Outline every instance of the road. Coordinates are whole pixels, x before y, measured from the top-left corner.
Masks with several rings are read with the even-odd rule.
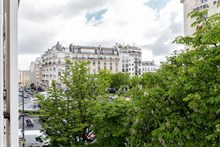
[[[38,116],[25,116],[24,119],[24,129],[27,130],[41,130],[42,128],[39,122],[39,120]],[[28,127],[26,123],[26,119],[27,119],[30,118],[33,120],[34,127]],[[23,120],[22,116],[19,120],[19,129],[22,129]]]

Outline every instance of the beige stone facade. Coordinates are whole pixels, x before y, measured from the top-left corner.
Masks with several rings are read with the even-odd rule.
[[[30,72],[27,70],[19,70],[19,75],[18,73],[19,77],[18,80],[19,78],[19,85],[23,87],[24,86],[30,85]]]
[[[119,52],[116,48],[112,47],[112,48],[97,46],[99,47],[85,46],[71,45],[68,47],[64,47],[58,43],[57,44],[43,54],[41,58],[42,64],[41,62],[42,70],[42,82],[45,87],[48,87],[51,83],[52,80],[58,80],[61,75],[62,71],[66,69],[66,59],[70,59],[74,62],[79,61],[88,61],[89,63],[88,67],[90,73],[94,74],[98,73],[99,70],[105,69],[109,70],[113,73],[115,73],[121,71],[121,69],[119,66]]]
[[[220,12],[220,8],[217,8],[217,4],[218,2],[219,4],[220,0],[180,0],[181,3],[183,3],[184,11],[184,35],[191,35],[194,31],[195,33],[196,27],[194,28],[192,28],[191,25],[193,21],[191,18],[187,17],[187,16],[191,11],[196,10],[203,10],[208,9],[208,16],[212,15],[213,14],[218,13]]]

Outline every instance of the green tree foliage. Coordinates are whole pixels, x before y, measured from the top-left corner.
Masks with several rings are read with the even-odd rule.
[[[203,25],[195,33],[190,36],[182,37],[177,37],[174,42],[186,45],[190,48],[184,51],[175,52],[172,56],[168,58],[168,64],[165,64],[156,74],[147,74],[142,76],[143,80],[142,84],[147,88],[136,90],[133,95],[135,108],[134,106],[135,114],[136,114],[132,128],[132,134],[130,140],[133,145],[146,146],[159,146],[163,145],[170,146],[220,146],[220,133],[219,129],[220,119],[220,48],[220,12],[207,18],[204,17],[206,12],[193,11],[190,15],[195,21],[192,26]]]
[[[108,88],[110,87],[112,75],[110,71],[108,70],[100,70],[96,76],[95,74],[96,78],[97,82],[96,82],[99,87],[103,87],[101,88],[99,88],[99,95],[105,95]],[[103,86],[100,86],[101,85]]]
[[[140,85],[140,78],[137,76],[133,76],[131,79],[131,84],[130,82],[131,87],[135,87]]]
[[[86,141],[87,130],[90,126],[92,120],[90,115],[88,115],[88,108],[92,107],[94,101],[99,94],[97,91],[100,91],[99,88],[103,89],[96,83],[97,81],[94,75],[88,74],[87,63],[83,62],[77,62],[73,63],[68,60],[67,63],[68,64],[67,69],[63,72],[60,80],[60,84],[65,85],[65,89],[60,89],[59,84],[54,81],[51,86],[49,90],[49,98],[42,98],[40,99],[42,107],[40,111],[42,115],[42,126],[46,133],[51,137],[52,145],[57,145],[57,146],[61,145],[66,146],[76,145],[82,143]]]
[[[119,73],[112,74],[111,79],[111,88],[116,88],[117,90],[121,88],[123,89],[127,87],[127,89],[130,83],[130,79],[131,81],[129,73],[123,73],[119,72]]]
[[[97,138],[96,142],[97,146],[108,147],[112,146],[113,147],[121,147],[125,146],[128,142],[128,137],[130,136],[131,118],[133,113],[131,105],[131,101],[127,101],[119,98],[120,99],[115,99],[110,102],[100,102],[96,104],[96,105],[91,112],[92,112],[94,117],[93,122],[93,127],[92,127],[95,133]]]

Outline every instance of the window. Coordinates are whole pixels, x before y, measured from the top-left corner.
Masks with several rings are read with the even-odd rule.
[[[41,142],[42,144],[43,141],[40,136],[35,138],[37,142]]]
[[[53,53],[53,58],[57,58],[57,54],[55,53]]]
[[[65,53],[65,58],[70,58],[70,54],[69,53]]]

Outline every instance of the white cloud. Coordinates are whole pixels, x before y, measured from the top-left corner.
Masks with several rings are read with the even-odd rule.
[[[18,56],[18,69],[21,70],[29,70],[29,66],[31,62],[31,61],[35,61],[36,58],[41,56],[39,55],[41,54],[27,54],[23,55],[21,54],[19,55]]]
[[[150,0],[90,0],[90,3],[86,3],[85,0],[80,1],[78,0],[44,0],[33,1],[22,0],[19,10],[19,50],[20,56],[35,54],[42,54],[59,40],[64,46],[69,46],[70,43],[81,45],[93,45],[112,46],[117,42],[126,44],[135,45],[142,48],[143,54],[143,59],[152,60],[164,60],[165,55],[169,55],[176,46],[171,44],[174,37],[182,34],[183,30],[182,19],[183,21],[182,8],[182,4],[176,0],[169,1],[165,7],[160,10],[153,9],[145,4]],[[102,19],[97,21],[93,18],[87,23],[86,14],[101,10],[106,9],[108,10],[102,15]],[[29,67],[30,61],[34,61],[33,57],[28,59],[28,56],[24,63],[19,57],[19,68],[26,69]]]

